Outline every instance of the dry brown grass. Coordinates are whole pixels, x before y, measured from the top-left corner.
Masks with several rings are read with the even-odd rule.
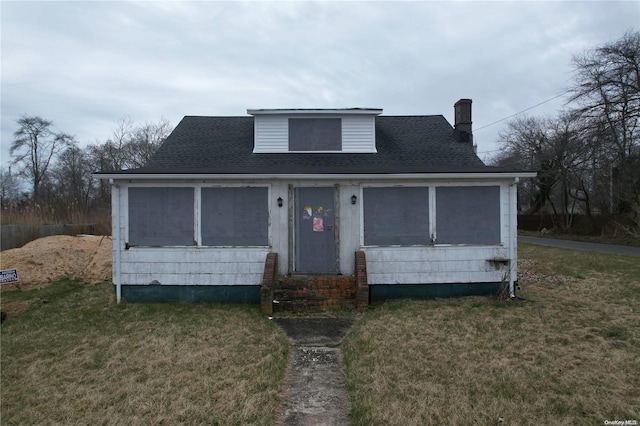
[[[521,245],[521,301],[504,302],[478,297],[442,300],[389,302],[364,313],[342,345],[354,425],[495,424],[513,425],[524,424],[604,424],[604,420],[640,420],[640,262],[635,258]],[[276,424],[279,412],[289,343],[283,333],[253,306],[166,304],[134,304],[114,305],[111,285],[86,286],[73,281],[58,281],[42,289],[2,291],[2,307],[9,299],[17,305],[31,303],[25,312],[1,325],[1,424]]]
[[[20,208],[11,207],[0,212],[0,221],[2,225],[2,250],[20,247],[29,242],[50,235],[62,234],[71,235],[83,234],[104,235],[111,235],[111,214],[109,208],[88,212],[81,211],[73,206],[57,207],[36,205],[32,206],[27,205]]]
[[[604,424],[605,420],[625,419],[640,420],[640,263],[637,258],[596,254],[522,245],[520,254],[522,262],[520,301],[503,302],[477,297],[446,300],[389,302],[366,313],[343,344],[348,388],[353,409],[352,418],[355,425],[495,424]]]
[[[225,306],[209,304],[136,304],[112,305],[111,285],[84,286],[72,281],[59,281],[45,288],[2,293],[3,300],[31,301],[32,305],[25,313],[2,324],[2,424],[119,424],[136,425],[159,424],[273,424],[278,413],[288,350],[288,341],[282,332],[262,315],[256,306]]]
[[[76,223],[82,223],[86,224],[90,223],[110,226],[111,220],[111,211],[109,206],[88,211],[73,203],[69,204],[33,204],[29,203],[21,206],[4,206],[0,218],[1,224],[21,224],[37,226],[43,224]]]

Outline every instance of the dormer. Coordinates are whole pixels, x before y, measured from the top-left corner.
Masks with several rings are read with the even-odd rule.
[[[382,113],[382,109],[351,108],[349,109],[253,109],[247,110],[248,114],[254,116],[254,153],[376,153],[375,134],[375,117]]]

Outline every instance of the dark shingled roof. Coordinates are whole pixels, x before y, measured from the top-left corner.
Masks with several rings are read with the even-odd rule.
[[[480,172],[505,171],[504,169],[485,166],[475,153],[471,145],[456,141],[453,128],[442,115],[429,116],[379,116],[375,119],[377,153],[253,153],[254,137],[254,117],[209,117],[185,116],[145,167],[121,172],[123,174],[297,174],[362,174]]]

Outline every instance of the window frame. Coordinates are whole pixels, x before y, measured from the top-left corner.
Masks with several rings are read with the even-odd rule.
[[[132,185],[127,187],[126,205],[124,207],[127,219],[124,232],[126,236],[125,243],[126,248],[142,247],[149,248],[176,247],[192,247],[196,245],[196,236],[195,232],[196,226],[196,188],[192,185],[180,185],[173,184],[157,185],[141,184],[139,185]],[[193,223],[191,237],[191,244],[165,244],[161,245],[139,244],[131,244],[131,227],[132,221],[130,196],[131,198],[131,189],[176,189],[174,188],[190,189],[193,195],[192,204]]]
[[[342,117],[312,116],[310,117],[289,117],[287,120],[287,152],[292,153],[338,153],[343,152],[343,121]],[[338,135],[339,137],[339,149],[334,149],[334,147],[326,149],[318,149],[316,146],[311,149],[301,149],[297,146],[298,149],[292,147],[292,129],[291,122],[299,122],[305,121],[309,122],[314,121],[324,121],[337,121],[339,129]],[[296,129],[294,137],[299,135],[296,133],[302,129]],[[297,140],[293,143],[296,144]]]
[[[360,245],[363,247],[425,247],[431,245],[433,229],[433,216],[432,214],[433,202],[432,198],[433,188],[431,184],[417,183],[409,183],[400,185],[396,184],[384,184],[368,184],[360,186],[359,197],[360,203]],[[365,217],[364,206],[366,201],[365,198],[365,189],[372,188],[417,188],[425,188],[428,192],[427,200],[428,206],[428,226],[429,234],[427,237],[427,243],[421,243],[405,245],[403,244],[386,244],[382,245],[378,244],[365,244]]]
[[[123,232],[125,244],[125,249],[143,249],[150,248],[157,249],[178,247],[203,249],[210,248],[250,248],[254,247],[263,248],[268,248],[272,246],[272,235],[271,216],[272,204],[271,200],[272,194],[272,188],[271,184],[258,184],[236,183],[221,184],[211,183],[159,183],[137,183],[126,185],[126,195],[122,204],[122,211],[126,218],[124,221]],[[267,245],[262,245],[240,246],[218,245],[207,246],[203,245],[202,232],[202,188],[241,188],[243,187],[254,187],[267,188],[267,193],[266,204],[268,217],[267,220]],[[131,218],[129,213],[130,195],[129,190],[132,188],[190,188],[194,191],[193,210],[194,215],[193,238],[194,244],[190,245],[164,245],[160,246],[140,245],[130,245],[130,232]]]
[[[506,237],[504,233],[505,224],[504,219],[503,191],[504,183],[498,182],[447,182],[427,183],[410,182],[402,184],[372,183],[361,184],[359,189],[360,235],[360,247],[388,247],[463,247],[467,246],[486,247],[504,246]],[[375,187],[417,187],[429,187],[429,222],[430,244],[404,245],[387,245],[383,246],[375,245],[366,245],[364,233],[364,189]],[[499,242],[488,244],[472,243],[439,243],[437,236],[437,203],[436,199],[437,189],[443,187],[498,187],[498,209],[499,213],[498,224]]]
[[[447,246],[497,246],[504,245],[503,236],[503,218],[502,185],[495,182],[488,182],[486,183],[467,185],[463,185],[459,183],[441,184],[440,185],[436,184],[433,192],[434,200],[434,212],[435,216],[434,225],[434,245],[442,247]],[[438,209],[437,196],[438,188],[459,188],[477,188],[481,187],[490,188],[497,188],[498,201],[497,212],[498,217],[497,230],[498,237],[496,242],[489,243],[473,242],[458,242],[454,243],[450,242],[439,242],[438,231],[437,211]]]
[[[199,209],[198,222],[199,226],[198,245],[204,247],[269,247],[271,239],[270,236],[271,230],[269,225],[270,223],[270,187],[266,185],[223,185],[217,186],[208,185],[199,187]],[[266,227],[267,227],[265,239],[266,239],[265,244],[245,244],[241,245],[235,244],[216,244],[208,245],[204,244],[205,235],[203,234],[204,224],[203,192],[203,190],[211,189],[234,190],[244,189],[245,188],[265,188],[266,190],[265,204],[266,212]]]

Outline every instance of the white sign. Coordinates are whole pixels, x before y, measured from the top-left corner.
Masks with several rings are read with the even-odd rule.
[[[1,270],[0,273],[0,285],[3,284],[18,282],[18,276],[17,269],[9,269],[5,270]]]

